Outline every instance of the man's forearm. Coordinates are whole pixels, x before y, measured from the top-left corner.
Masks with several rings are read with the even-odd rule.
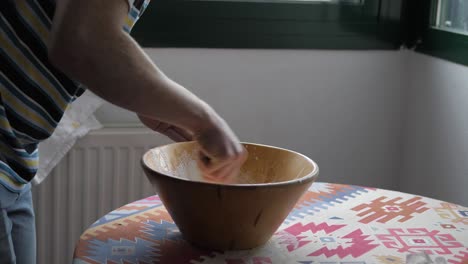
[[[183,134],[187,135],[183,138],[197,140],[201,158],[211,160],[200,168],[204,174],[218,179],[223,182],[232,182],[234,176],[238,174],[240,167],[247,157],[246,151],[240,143],[237,137],[225,121],[214,112],[210,107],[187,90],[169,79],[156,67],[143,51],[122,29],[128,10],[127,0],[61,0],[56,2],[56,7],[49,45],[49,58],[53,64],[71,77],[86,85],[93,91],[105,99],[115,104],[133,111],[148,118],[142,118],[148,124],[153,121],[162,121],[176,127]],[[158,124],[156,129],[160,129]]]
[[[50,57],[53,63],[66,73],[86,85],[93,92],[112,103],[132,111],[192,130],[198,125],[200,120],[205,120],[209,117],[211,109],[202,101],[183,87],[166,77],[156,66],[133,39],[119,28],[98,25],[91,30],[79,32],[74,36],[69,32],[77,32],[74,25],[69,26],[65,24],[54,32],[54,37],[50,51]]]

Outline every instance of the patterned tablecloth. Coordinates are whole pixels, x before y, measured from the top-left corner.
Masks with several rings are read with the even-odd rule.
[[[124,206],[104,216],[90,227],[81,237],[75,250],[74,264],[97,263],[194,263],[259,264],[269,263],[290,264],[313,264],[403,263],[420,258],[430,259],[435,263],[468,263],[468,208],[446,202],[399,192],[355,186],[323,183],[314,183],[309,191],[302,197],[288,217],[270,241],[262,247],[246,251],[219,252],[198,249],[185,242],[157,195]]]

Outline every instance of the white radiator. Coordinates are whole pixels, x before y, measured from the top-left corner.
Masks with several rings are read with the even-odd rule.
[[[71,263],[74,246],[82,232],[96,220],[113,209],[128,203],[154,194],[153,189],[144,175],[140,165],[140,158],[146,150],[152,147],[168,143],[166,139],[144,128],[105,128],[93,132],[78,141],[72,149],[42,184],[33,188],[33,194],[36,216],[38,255],[38,264],[60,264]]]

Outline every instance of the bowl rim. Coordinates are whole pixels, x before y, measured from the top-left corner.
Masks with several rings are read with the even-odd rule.
[[[171,175],[157,171],[149,167],[145,162],[145,157],[153,150],[157,148],[161,148],[166,147],[170,145],[174,145],[192,143],[197,143],[194,141],[188,141],[186,142],[178,142],[170,143],[155,147],[147,150],[143,155],[141,159],[141,163],[144,169],[154,173],[155,175],[163,177],[169,180],[178,181],[189,182],[194,184],[198,184],[207,186],[235,188],[240,188],[244,189],[248,188],[271,187],[280,187],[289,185],[293,185],[306,183],[313,180],[317,178],[319,173],[319,168],[316,162],[315,162],[310,158],[296,151],[291,150],[284,148],[263,144],[254,143],[246,142],[241,142],[242,145],[254,146],[267,147],[289,152],[303,157],[306,161],[310,162],[313,166],[313,170],[307,175],[303,177],[287,181],[267,183],[253,184],[231,184],[219,183],[207,182],[191,180]]]

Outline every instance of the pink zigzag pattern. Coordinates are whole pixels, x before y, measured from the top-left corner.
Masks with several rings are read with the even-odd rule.
[[[282,241],[280,244],[286,244],[286,247],[290,253],[291,252],[305,245],[309,244],[312,240],[302,240],[308,237],[306,236],[300,236],[302,233],[310,230],[314,234],[321,230],[325,231],[325,233],[329,234],[345,226],[346,225],[332,225],[330,226],[326,223],[322,223],[316,226],[315,223],[310,223],[306,225],[302,225],[301,223],[297,223],[293,225],[278,233],[277,233]]]
[[[309,256],[319,256],[323,253],[326,257],[330,257],[336,255],[341,258],[351,255],[353,257],[358,257],[364,254],[377,247],[378,247],[378,244],[370,244],[374,241],[366,239],[370,236],[363,235],[362,230],[358,229],[354,231],[343,237],[352,240],[352,244],[350,247],[344,248],[341,246],[331,250],[325,247],[322,248],[308,255]]]
[[[316,233],[323,230],[324,231],[328,234],[329,234],[345,226],[346,225],[328,225],[326,222],[315,225],[315,223],[310,223],[306,225],[302,225],[301,223],[297,223],[283,230],[293,235],[297,236],[302,233],[310,230],[314,233]]]

